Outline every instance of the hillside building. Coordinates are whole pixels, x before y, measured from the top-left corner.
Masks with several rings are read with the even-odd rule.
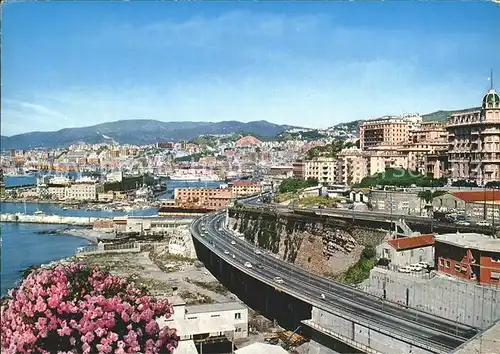
[[[449,145],[448,155],[452,180],[472,180],[481,185],[491,181],[500,180],[500,95],[492,88],[484,95],[481,107],[467,110],[451,115],[447,129],[448,133]]]

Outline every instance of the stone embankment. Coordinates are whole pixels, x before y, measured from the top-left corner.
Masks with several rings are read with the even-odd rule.
[[[345,222],[319,218],[303,217],[293,214],[246,210],[242,208],[235,208],[230,210],[229,228],[244,235],[247,240],[273,252],[285,260],[296,264],[319,275],[339,274],[358,261],[364,246],[368,245],[375,246],[379,244],[388,237],[388,232],[369,228],[361,228]]]
[[[91,226],[95,221],[103,219],[102,218],[90,217],[74,217],[55,215],[37,215],[15,214],[0,214],[0,222],[25,223],[52,224],[60,224],[80,226]]]

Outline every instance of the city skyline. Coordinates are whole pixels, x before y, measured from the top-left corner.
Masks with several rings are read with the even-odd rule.
[[[8,136],[31,131],[49,131],[126,119],[144,118],[166,121],[244,121],[266,120],[276,123],[319,128],[350,121],[406,112],[427,113],[441,109],[458,109],[478,106],[489,85],[490,68],[500,68],[500,48],[494,45],[500,26],[495,20],[500,13],[500,7],[493,3],[440,4],[436,3],[318,3],[314,4],[288,3],[189,4],[169,3],[11,3],[3,6],[3,56],[2,135]],[[468,21],[455,21],[467,15]]]

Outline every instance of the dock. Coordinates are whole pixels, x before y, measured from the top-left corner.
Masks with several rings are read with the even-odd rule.
[[[55,215],[29,215],[23,214],[17,213],[19,214],[0,214],[0,222],[23,223],[51,224],[58,224],[80,226],[92,226],[95,221],[100,220],[106,219],[107,218],[87,217],[75,217]]]

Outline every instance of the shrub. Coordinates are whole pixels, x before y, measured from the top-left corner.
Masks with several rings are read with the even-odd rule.
[[[172,353],[178,342],[176,331],[167,327],[160,330],[155,319],[160,316],[170,317],[173,309],[167,300],[157,300],[147,295],[145,288],[139,289],[126,280],[113,276],[97,267],[89,267],[79,262],[35,271],[28,275],[18,287],[11,290],[1,307],[1,348],[4,353],[143,353]]]

